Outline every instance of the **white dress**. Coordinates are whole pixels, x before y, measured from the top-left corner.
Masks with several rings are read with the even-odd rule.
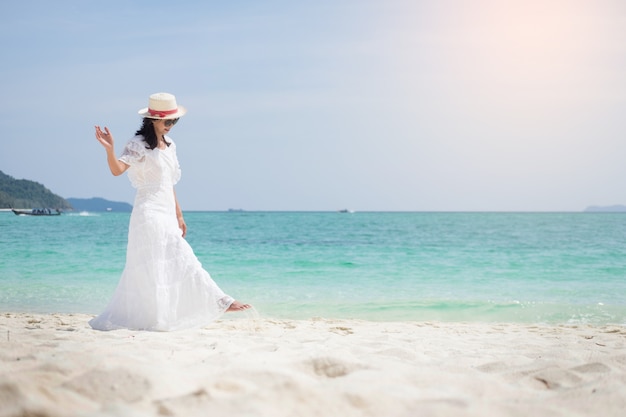
[[[220,289],[200,263],[189,244],[183,237],[176,218],[174,192],[174,187],[181,175],[174,142],[169,137],[165,137],[170,146],[165,149],[147,149],[142,136],[137,136],[129,141],[119,159],[130,166],[127,171],[129,179],[137,191],[129,225],[126,265],[114,294],[104,312],[90,321],[91,327],[98,330],[131,329],[139,330],[170,331],[206,325],[225,312],[234,300]]]

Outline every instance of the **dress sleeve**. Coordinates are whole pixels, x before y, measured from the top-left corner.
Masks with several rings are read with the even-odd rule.
[[[119,160],[131,166],[137,163],[144,161],[146,153],[146,149],[145,144],[142,139],[132,138],[126,145],[121,155],[118,159]]]
[[[181,171],[180,165],[177,157],[176,150],[176,146],[174,142],[172,140],[172,149],[174,156],[174,169],[172,173],[172,182],[174,185],[178,183],[181,177],[182,172]]]

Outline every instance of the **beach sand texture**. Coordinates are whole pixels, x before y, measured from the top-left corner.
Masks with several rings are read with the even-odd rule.
[[[626,409],[626,328],[619,326],[572,326],[415,322],[373,322],[353,320],[276,320],[237,313],[206,328],[168,333],[129,331],[97,332],[88,327],[89,315],[4,313],[0,317],[0,416],[128,416],[197,416],[220,415],[249,416],[573,416],[623,416]]]

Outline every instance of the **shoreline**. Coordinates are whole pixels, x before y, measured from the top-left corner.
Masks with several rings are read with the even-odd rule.
[[[107,332],[93,331],[87,323],[92,314],[64,314],[1,313],[0,318],[0,395],[3,405],[0,416],[38,415],[43,416],[195,416],[217,414],[268,416],[407,416],[411,415],[484,416],[554,415],[558,416],[621,415],[626,406],[626,327],[614,325],[537,325],[506,323],[393,322],[324,319],[296,320],[261,318],[235,312],[205,328],[164,333],[121,330]]]

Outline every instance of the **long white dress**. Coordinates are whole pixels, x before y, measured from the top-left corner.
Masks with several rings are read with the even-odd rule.
[[[181,172],[176,153],[175,143],[167,136],[170,146],[164,149],[147,149],[142,136],[137,136],[129,141],[119,159],[130,166],[127,172],[131,183],[137,190],[129,226],[126,264],[115,293],[103,313],[89,321],[91,327],[98,330],[131,329],[139,330],[170,331],[206,325],[224,313],[235,300],[220,289],[200,263],[189,244],[183,237],[177,221],[175,209],[174,186],[180,178]]]

